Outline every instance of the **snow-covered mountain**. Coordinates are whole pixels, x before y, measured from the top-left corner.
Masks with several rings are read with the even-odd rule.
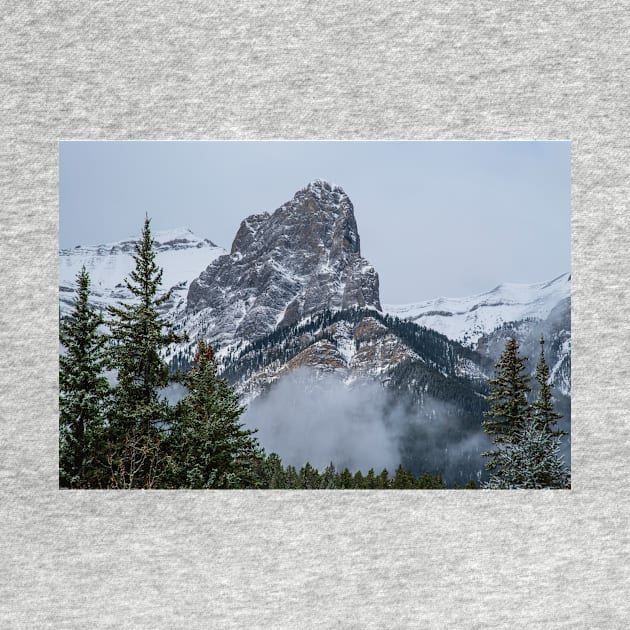
[[[245,401],[253,400],[289,373],[306,368],[320,374],[333,374],[350,387],[367,379],[387,386],[395,370],[404,364],[422,364],[424,373],[418,380],[422,380],[429,374],[440,381],[440,387],[444,389],[444,382],[450,379],[465,379],[476,386],[485,382],[491,372],[492,364],[481,355],[433,331],[419,328],[412,323],[387,317],[375,310],[354,308],[335,312],[328,310],[307,318],[292,326],[279,329],[250,343],[240,344],[224,358],[224,376],[237,387]],[[429,384],[425,379],[423,392],[429,392]]]
[[[517,337],[534,370],[541,333],[562,412],[569,429],[571,383],[570,274],[532,285],[503,284],[486,293],[464,298],[439,298],[415,304],[380,306],[378,273],[361,255],[360,239],[352,203],[342,188],[315,179],[274,212],[251,215],[242,221],[229,253],[185,228],[154,233],[157,264],[163,269],[162,291],[174,288],[172,300],[164,307],[173,325],[189,336],[189,341],[170,346],[163,355],[173,369],[189,369],[200,337],[214,344],[223,377],[237,388],[244,403],[256,403],[255,427],[273,426],[275,416],[289,403],[274,396],[294,382],[297,397],[312,382],[336,383],[350,393],[348,400],[360,401],[365,387],[384,402],[383,411],[392,426],[396,426],[402,461],[412,471],[440,470],[452,480],[465,481],[483,466],[479,453],[485,448],[480,424],[488,405],[484,396],[497,359],[510,336]],[[137,237],[113,243],[60,250],[60,314],[67,315],[73,306],[77,273],[84,264],[92,279],[92,301],[99,309],[132,298],[123,282],[136,265],[132,257]],[[443,468],[454,448],[465,455],[456,458],[457,471]],[[356,413],[355,407],[346,406],[339,421]]]
[[[233,242],[230,254],[217,258],[191,284],[188,293],[186,315],[181,323],[194,341],[202,336],[221,348],[241,340],[252,341],[280,327],[291,326],[307,316],[329,309],[335,310],[355,307],[371,307],[380,311],[378,275],[370,263],[361,256],[359,236],[352,203],[342,188],[315,179],[275,211],[252,215],[243,220]]]
[[[508,283],[502,284],[487,292],[463,298],[450,298],[442,297],[414,304],[400,305],[384,305],[383,311],[392,315],[438,331],[452,339],[468,345],[474,346],[484,334],[488,334],[505,323],[528,319],[545,320],[554,308],[563,300],[570,297],[571,285],[571,275],[566,273],[550,281],[533,284],[518,284]]]
[[[59,253],[59,283],[61,316],[67,315],[71,311],[75,293],[77,274],[84,264],[90,275],[93,304],[98,308],[102,309],[121,300],[130,299],[130,295],[123,282],[136,265],[132,257],[135,243],[141,237],[135,236],[124,240],[111,243],[89,246],[80,246],[70,249],[62,249]],[[178,228],[171,230],[154,232],[153,237],[155,242],[156,262],[163,270],[163,287],[164,292],[175,286],[172,297],[166,308],[173,314],[184,307],[190,282],[212,261],[226,252],[209,240],[200,238],[187,228]]]

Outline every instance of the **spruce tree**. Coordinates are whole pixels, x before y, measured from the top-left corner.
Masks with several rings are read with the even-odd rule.
[[[298,477],[297,472],[294,466],[288,465],[285,470],[285,489],[296,489],[298,482]]]
[[[377,483],[374,470],[373,468],[370,468],[367,473],[365,479],[365,488],[368,489],[374,489],[377,487]]]
[[[265,458],[263,466],[266,472],[265,474],[266,482],[265,487],[272,489],[284,489],[286,486],[286,477],[282,462],[278,454],[276,453],[272,453],[267,457]]]
[[[356,489],[365,489],[365,479],[363,475],[361,470],[358,470],[355,474],[353,478],[353,487]]]
[[[198,345],[193,369],[182,378],[189,393],[177,404],[169,439],[172,455],[172,484],[178,487],[197,488],[235,488],[256,487],[259,481],[257,473],[263,455],[252,430],[246,429],[238,421],[245,408],[240,405],[238,395],[225,381],[217,376],[218,366],[211,346],[201,340]],[[280,462],[278,457],[274,465],[277,474]]]
[[[530,390],[529,379],[526,368],[527,357],[520,356],[518,343],[515,338],[509,338],[504,351],[495,367],[495,378],[489,381],[490,392],[486,399],[490,402],[490,408],[486,413],[486,419],[482,424],[483,429],[492,439],[494,444],[498,446],[512,443],[516,440],[519,433],[525,426],[531,414],[530,406],[527,400],[527,394]],[[486,467],[493,471],[497,466],[498,449],[482,454],[490,459]]]
[[[549,368],[546,362],[544,354],[544,337],[541,336],[540,343],[541,350],[539,360],[536,367],[535,379],[539,385],[538,399],[532,404],[533,417],[537,428],[544,430],[557,436],[562,435],[566,435],[566,432],[557,429],[557,421],[563,416],[555,411],[551,389],[552,387]]]
[[[60,324],[60,340],[65,349],[65,354],[59,354],[59,405],[60,409],[59,462],[60,486],[77,488],[100,487],[106,484],[103,444],[107,402],[110,391],[108,382],[104,375],[105,363],[104,349],[106,337],[98,331],[103,321],[102,316],[92,308],[89,302],[90,279],[84,266],[77,276],[77,293],[74,308],[68,319]]]
[[[568,488],[570,483],[570,477],[559,450],[559,439],[544,427],[538,426],[534,420],[530,420],[518,433],[518,439],[501,449],[497,456],[497,471],[483,487],[493,489],[517,489]]]
[[[354,482],[353,477],[351,473],[346,466],[338,476],[336,485],[338,489],[352,489],[354,486]]]
[[[442,478],[441,475],[437,474],[433,475],[429,472],[425,472],[415,480],[414,487],[420,489],[443,489],[446,487]]]
[[[329,465],[326,467],[321,476],[320,485],[320,489],[335,489],[336,487],[337,472],[332,460]]]
[[[319,473],[319,471],[308,462],[301,469],[298,478],[298,488],[303,489],[318,489],[320,485],[321,479]]]
[[[391,483],[391,489],[410,489],[414,488],[415,484],[415,479],[413,475],[408,471],[403,468],[402,464],[400,464],[397,469],[394,477]]]
[[[159,295],[163,272],[156,262],[150,227],[150,219],[146,216],[140,241],[136,243],[133,258],[136,265],[124,283],[134,298],[132,302],[108,308],[111,318],[108,323],[111,333],[110,364],[117,372],[118,382],[114,390],[114,404],[109,435],[109,461],[113,487],[155,487],[162,470],[163,458],[162,446],[164,426],[169,422],[170,405],[159,391],[170,382],[168,366],[159,354],[169,345],[186,339],[174,332],[160,312],[160,308],[170,297],[170,292]]]
[[[389,477],[389,472],[385,467],[381,472],[376,479],[376,485],[377,489],[388,489],[391,485],[391,481]]]

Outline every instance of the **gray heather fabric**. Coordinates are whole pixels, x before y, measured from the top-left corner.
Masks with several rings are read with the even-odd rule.
[[[630,617],[628,507],[629,309],[628,154],[630,8],[627,2],[356,2],[51,2],[3,2],[0,44],[1,65],[0,236],[1,255],[0,472],[0,628],[257,628],[626,628]],[[571,139],[573,143],[573,490],[569,492],[129,492],[61,492],[57,490],[57,141],[62,138],[155,138]]]

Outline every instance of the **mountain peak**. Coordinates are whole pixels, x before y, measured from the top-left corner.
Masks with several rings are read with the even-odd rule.
[[[177,227],[165,230],[160,230],[152,232],[152,237],[158,250],[163,248],[170,249],[177,249],[195,247],[217,247],[217,245],[208,239],[205,239],[198,236],[188,227]],[[141,236],[135,236],[132,240],[138,240]]]
[[[188,311],[194,313],[207,310],[223,320],[213,328],[226,332],[225,341],[237,337],[251,339],[269,332],[277,326],[290,325],[306,315],[328,309],[368,306],[380,310],[377,273],[360,254],[360,241],[352,204],[342,189],[322,180],[314,180],[271,214],[266,212],[252,215],[243,220],[233,242],[230,255],[217,259],[191,285],[188,297]],[[227,295],[233,296],[231,313],[219,313]],[[224,339],[213,339],[220,344]]]
[[[307,185],[303,190],[321,191],[325,191],[329,193],[336,193],[345,195],[346,194],[343,189],[339,186],[324,179],[316,178],[307,184]]]
[[[322,205],[331,209],[340,208],[344,203],[349,205],[350,212],[353,212],[353,208],[348,196],[342,188],[325,180],[319,179],[315,179],[307,184],[305,187],[295,193],[292,202],[298,202],[310,197],[318,202],[321,210]],[[311,206],[306,209],[316,209]]]

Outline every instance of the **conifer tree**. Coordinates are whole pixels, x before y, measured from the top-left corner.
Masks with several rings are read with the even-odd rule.
[[[535,379],[539,385],[538,399],[532,404],[533,417],[537,428],[544,430],[557,436],[562,435],[566,435],[566,432],[557,429],[557,421],[563,416],[555,411],[551,390],[551,386],[550,372],[544,356],[544,337],[541,336],[540,343],[541,350],[539,360],[536,367]]]
[[[107,338],[99,332],[99,327],[103,322],[102,316],[89,305],[90,281],[88,273],[84,266],[77,276],[77,294],[73,312],[60,326],[60,340],[66,351],[59,358],[59,403],[60,409],[59,462],[60,486],[77,488],[100,487],[105,483],[103,447],[106,407],[110,390],[108,382],[104,375],[105,363],[104,346]]]
[[[321,481],[319,471],[308,462],[307,462],[304,467],[300,470],[298,482],[298,487],[302,489],[318,489]]]
[[[286,475],[280,458],[277,453],[272,453],[265,459],[264,466],[267,472],[266,471],[267,482],[266,486],[270,489],[284,489],[286,486]]]
[[[365,489],[375,489],[377,486],[377,481],[375,475],[374,469],[370,468],[367,473],[365,479]]]
[[[158,296],[163,272],[156,262],[150,227],[150,219],[146,216],[140,241],[136,243],[133,258],[136,266],[124,283],[135,299],[130,303],[122,303],[115,307],[109,307],[111,339],[110,364],[117,372],[118,382],[114,390],[114,406],[110,421],[109,442],[109,460],[113,487],[155,487],[161,473],[163,458],[162,446],[164,426],[169,422],[170,406],[159,391],[170,382],[168,366],[159,353],[169,345],[186,339],[174,332],[160,313],[160,308],[170,297],[170,292]]]
[[[337,482],[337,488],[342,489],[350,489],[354,488],[353,477],[351,473],[347,467],[345,467],[342,472],[338,475]]]
[[[285,470],[285,489],[296,489],[298,482],[298,477],[296,469],[292,465],[288,465]]]
[[[442,478],[440,474],[433,475],[429,472],[425,472],[415,480],[414,487],[420,489],[443,489],[446,487]]]
[[[564,464],[559,448],[559,438],[543,427],[539,427],[534,420],[530,420],[518,433],[518,439],[499,451],[497,458],[497,471],[483,487],[491,489],[516,489],[569,488],[569,471]]]
[[[172,448],[172,481],[175,486],[191,488],[233,488],[256,487],[259,482],[257,473],[263,455],[252,430],[246,429],[238,421],[245,408],[240,405],[237,393],[224,380],[217,377],[218,366],[211,346],[201,340],[198,345],[193,369],[182,378],[189,392],[176,406],[169,442]]]
[[[482,424],[483,429],[492,439],[494,444],[498,446],[513,443],[517,438],[518,434],[525,426],[531,415],[530,407],[526,397],[530,389],[526,366],[527,357],[520,356],[518,343],[515,338],[510,338],[503,353],[495,367],[495,378],[489,381],[490,392],[486,399],[490,402],[490,409],[486,413],[486,419]],[[498,450],[482,453],[490,459],[486,466],[490,470],[494,470],[497,465]]]
[[[335,489],[336,487],[337,472],[333,462],[329,462],[331,463],[326,467],[321,476],[320,485],[320,489]]]
[[[400,464],[397,469],[394,477],[391,484],[391,489],[409,489],[414,488],[415,484],[415,479],[413,475],[409,472],[403,468],[402,464]]]
[[[387,489],[390,487],[391,481],[389,478],[389,473],[387,469],[383,469],[376,479],[376,487],[379,489]]]
[[[361,470],[358,470],[355,474],[353,478],[353,487],[356,489],[365,489],[365,479],[363,475]]]

